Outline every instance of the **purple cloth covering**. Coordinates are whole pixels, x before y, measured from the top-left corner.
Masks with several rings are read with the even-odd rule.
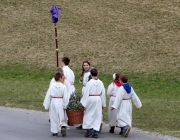
[[[58,21],[58,16],[60,9],[58,6],[54,5],[53,4],[50,11],[52,15],[52,21],[53,23],[57,23]]]

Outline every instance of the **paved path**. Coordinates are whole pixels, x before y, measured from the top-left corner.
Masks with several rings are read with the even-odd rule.
[[[52,140],[59,139],[74,140],[95,139],[93,138],[85,138],[84,135],[84,131],[82,130],[77,130],[75,127],[77,126],[71,126],[67,133],[66,137],[62,137],[59,132],[59,136],[56,138],[51,136],[50,127],[50,125],[48,121],[48,113],[41,112],[29,110],[17,109],[10,108],[0,107],[0,140]],[[131,132],[127,138],[121,137],[118,133],[119,130],[116,129],[116,132],[113,134],[108,133],[108,125],[104,124],[106,125],[103,125],[102,131],[99,135],[99,140],[117,140],[121,139],[130,140],[152,140],[155,138],[152,138]]]

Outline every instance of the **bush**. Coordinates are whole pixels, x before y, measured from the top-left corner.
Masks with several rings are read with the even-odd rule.
[[[73,110],[82,110],[82,104],[80,103],[81,97],[81,96],[75,93],[73,94],[72,94],[69,100],[69,105],[68,103],[67,109],[68,111]]]

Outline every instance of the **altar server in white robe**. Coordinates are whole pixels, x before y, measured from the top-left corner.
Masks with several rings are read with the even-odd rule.
[[[109,133],[114,133],[114,131],[116,124],[117,110],[112,110],[111,112],[111,106],[112,106],[117,95],[118,89],[119,89],[121,85],[120,80],[120,74],[118,73],[114,73],[113,76],[113,81],[108,87],[107,91],[107,95],[110,97],[108,111],[108,120],[110,128]]]
[[[75,92],[74,81],[75,81],[75,77],[74,72],[70,69],[68,65],[69,65],[70,61],[71,60],[67,57],[63,57],[62,60],[62,67],[64,75],[69,82],[70,82],[71,86],[70,87],[70,91],[71,95]]]
[[[64,75],[63,76],[63,78],[62,83],[66,86],[68,95],[68,98],[70,98],[72,91],[71,84],[70,83]],[[62,66],[61,68],[60,66],[56,68],[56,73],[59,72],[63,74],[63,71]],[[50,82],[49,88],[50,86],[51,85],[56,82],[55,77],[53,77]],[[50,108],[49,110],[49,114],[52,114],[50,112]],[[49,121],[50,123],[50,118]]]
[[[86,84],[89,80],[90,75],[90,71],[94,68],[92,66],[91,68],[90,62],[86,61],[83,61],[82,66],[82,71],[81,76],[79,80],[80,84],[81,82],[83,86],[82,87],[82,96],[84,91],[84,90],[86,86]],[[80,125],[75,128],[79,129],[82,129],[82,125]]]
[[[51,119],[50,128],[51,132],[53,133],[52,136],[58,136],[58,132],[61,131],[62,136],[66,136],[66,130],[68,127],[67,122],[67,118],[65,113],[65,109],[66,109],[69,102],[69,98],[67,92],[66,86],[63,83],[62,85],[63,79],[63,74],[58,72],[58,73],[55,74],[55,78],[54,76],[56,82],[52,83],[49,88],[46,95],[44,100],[43,105],[45,108],[46,109],[50,109],[50,121]]]
[[[91,72],[91,78],[92,78],[86,85],[85,90],[82,97],[81,102],[82,105],[85,109],[83,119],[83,129],[85,129],[87,130],[85,136],[85,137],[89,137],[91,135],[96,138],[98,137],[98,131],[99,131],[102,120],[102,110],[106,105],[106,100],[105,89],[103,84],[102,81],[97,78],[98,73],[97,69],[92,69]],[[92,130],[93,128],[93,132],[92,134]]]
[[[129,133],[132,126],[132,101],[136,107],[139,108],[143,105],[142,104],[139,98],[131,86],[126,82],[128,82],[128,78],[127,75],[122,74],[120,77],[121,82],[122,86],[119,89],[115,99],[114,104],[110,107],[112,107],[111,110],[116,109],[117,109],[117,126],[122,128],[121,132],[118,134],[125,136],[123,137],[127,137]]]

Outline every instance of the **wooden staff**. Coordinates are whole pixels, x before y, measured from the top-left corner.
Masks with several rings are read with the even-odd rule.
[[[54,5],[53,4],[50,11],[52,15],[52,22],[54,23],[55,31],[55,35],[56,49],[56,55],[57,63],[57,67],[59,67],[58,56],[58,50],[59,52],[58,48],[58,44],[57,33],[57,28],[56,24],[58,21],[58,16],[60,9],[58,6]]]
[[[58,56],[58,51],[59,51],[58,47],[58,43],[57,32],[57,27],[55,22],[54,26],[55,24],[54,28],[55,26],[55,35],[56,49],[56,57],[57,63],[57,67],[59,67]]]

